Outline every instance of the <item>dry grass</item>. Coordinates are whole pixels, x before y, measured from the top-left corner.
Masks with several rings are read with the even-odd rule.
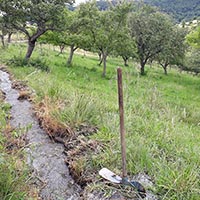
[[[23,90],[19,92],[19,95],[18,100],[30,100],[31,96],[30,98],[30,92],[26,90]]]
[[[93,156],[100,153],[103,149],[104,145],[96,140],[91,139],[90,140],[88,136],[96,133],[96,129],[95,128],[87,127],[89,128],[84,127],[83,129],[78,132],[77,131],[75,135],[67,141],[65,141],[65,153],[67,157],[66,157],[65,161],[69,168],[70,173],[73,178],[78,184],[84,188],[87,184],[93,182],[94,180],[95,172],[94,168],[90,167],[88,167],[88,162],[92,162],[92,156]]]
[[[55,103],[56,104],[52,104],[51,100],[46,96],[45,96],[42,102],[41,102],[35,107],[36,113],[36,115],[39,121],[40,125],[48,134],[51,138],[59,137],[63,138],[68,137],[74,134],[72,129],[68,126],[67,125],[56,120],[52,115],[52,114],[55,110],[59,108],[59,104]],[[52,106],[53,105],[55,106]]]

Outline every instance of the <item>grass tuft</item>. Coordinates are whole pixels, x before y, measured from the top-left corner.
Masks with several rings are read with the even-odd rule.
[[[19,57],[15,56],[14,57],[8,60],[6,64],[14,67],[31,67],[42,70],[43,71],[49,72],[49,68],[47,64],[46,60],[45,60],[42,58],[36,58],[28,60],[22,57],[18,56]]]

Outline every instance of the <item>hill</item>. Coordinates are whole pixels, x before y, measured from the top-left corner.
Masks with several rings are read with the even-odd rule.
[[[107,167],[120,175],[121,164],[119,134],[119,120],[116,75],[116,66],[123,66],[120,58],[108,57],[108,70],[106,79],[101,77],[102,70],[98,63],[98,55],[79,51],[74,57],[73,65],[69,68],[65,65],[69,52],[61,56],[49,45],[36,46],[34,54],[38,67],[39,59],[47,63],[50,70],[46,72],[32,67],[22,67],[19,61],[16,66],[10,66],[9,69],[16,78],[28,84],[29,88],[35,91],[33,100],[37,116],[40,118],[46,131],[52,136],[62,136],[66,147],[67,163],[74,178],[81,184],[88,184],[85,190],[102,191],[108,195],[113,194],[115,187],[99,180],[98,172],[103,166]],[[199,129],[200,119],[200,109],[199,105],[200,99],[200,78],[184,73],[180,73],[174,69],[170,69],[168,76],[164,75],[161,68],[154,65],[148,68],[146,76],[138,76],[137,63],[133,63],[128,67],[123,67],[124,108],[125,114],[127,157],[127,170],[131,176],[140,173],[146,173],[154,183],[151,190],[156,191],[160,199],[164,198],[170,200],[174,199],[181,200],[199,199],[200,188],[199,169],[200,164],[199,157],[200,149],[199,145],[200,139]],[[0,49],[0,62],[4,61],[11,65],[14,58],[19,60],[21,53],[26,51],[24,44],[10,45],[8,49]],[[71,135],[66,131],[66,127],[70,127]],[[68,140],[64,141],[64,137],[72,137]],[[134,190],[129,194],[126,189],[126,194],[133,195]]]
[[[144,3],[146,3],[150,5],[159,7],[161,10],[171,15],[179,22],[185,20],[185,21],[189,21],[198,17],[200,17],[200,1],[198,0],[189,0],[191,1],[185,0],[180,0],[176,1],[172,0],[144,0]]]
[[[159,7],[161,11],[165,12],[173,17],[177,22],[186,21],[190,21],[199,17],[200,17],[200,1],[198,0],[189,0],[191,1],[185,0],[176,0],[178,1],[170,0],[143,0],[143,2],[152,6],[154,6]],[[97,0],[97,6],[98,6],[100,10],[106,10],[109,6],[111,2],[114,5],[118,3],[118,0],[113,0],[109,2],[104,0]],[[132,2],[141,2],[141,0],[136,0]],[[129,0],[131,1],[133,0]]]

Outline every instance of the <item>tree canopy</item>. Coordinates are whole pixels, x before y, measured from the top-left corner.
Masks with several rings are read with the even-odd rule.
[[[199,25],[196,29],[187,35],[187,41],[191,46],[195,48],[200,49],[200,27]]]
[[[54,30],[62,27],[62,12],[65,8],[66,3],[70,3],[70,0],[53,0],[49,1],[39,0],[32,0],[28,1],[24,0],[11,1],[7,0],[0,0],[0,10],[3,14],[3,17],[6,23],[13,28],[24,33],[28,39],[28,49],[25,58],[28,59],[30,58],[32,53],[35,46],[35,43],[40,36],[49,30]]]
[[[200,26],[197,27],[197,28],[189,33],[186,38],[187,43],[190,45],[190,48],[186,55],[186,57],[184,65],[182,67],[183,70],[187,71],[191,71],[197,74],[200,73],[200,40]]]
[[[170,32],[172,33],[168,34],[168,40],[164,43],[163,44],[163,50],[159,53],[156,55],[155,60],[157,60],[159,64],[163,67],[165,74],[167,74],[167,67],[170,65],[182,65],[184,61],[183,62],[184,58],[187,46],[186,47],[185,41],[185,37],[186,33],[183,29],[176,26],[175,26],[171,28]]]
[[[110,9],[105,11],[99,11],[95,3],[85,3],[87,4],[80,6],[81,12],[81,16],[85,22],[85,34],[89,35],[91,39],[92,48],[90,50],[100,53],[102,55],[103,67],[103,71],[102,76],[106,76],[106,66],[107,56],[113,51],[114,45],[114,44],[117,40],[117,35],[123,28],[125,24],[126,26],[126,17],[128,13],[130,8],[129,8],[128,4],[124,4],[113,7],[110,7]]]
[[[137,49],[138,56],[141,68],[140,67],[141,72],[141,76],[145,74],[145,66],[149,60],[153,60],[156,56],[164,50],[169,39],[169,35],[171,34],[171,30],[173,25],[170,19],[167,15],[163,14],[149,6],[144,5],[144,6],[137,8],[140,9],[136,12],[132,13],[129,19],[129,27],[133,40],[135,40]]]

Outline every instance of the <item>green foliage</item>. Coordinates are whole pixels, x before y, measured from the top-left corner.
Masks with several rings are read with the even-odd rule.
[[[91,42],[90,51],[97,52],[101,54],[102,55],[103,67],[103,71],[102,76],[105,77],[106,73],[107,66],[106,65],[107,57],[114,49],[115,45],[114,45],[117,41],[118,39],[117,34],[121,32],[126,25],[126,21],[128,13],[130,9],[130,5],[128,4],[120,4],[105,11],[99,11],[97,8],[95,3],[86,3],[85,5],[81,5],[80,10],[80,15],[84,20],[86,25],[85,28],[85,34],[89,35],[91,39]]]
[[[167,67],[170,65],[183,65],[186,49],[185,38],[185,34],[186,36],[185,30],[177,27],[173,27],[170,31],[172,32],[169,34],[168,35],[168,40],[163,43],[163,47],[162,51],[155,56],[155,58],[162,67],[163,67],[165,74],[167,74]]]
[[[17,200],[21,199],[21,200],[25,199],[26,195],[25,191],[24,193],[23,190],[25,189],[24,184],[24,183],[26,176],[19,171],[18,170],[16,164],[16,160],[8,155],[0,153],[0,198],[3,200]]]
[[[3,200],[21,200],[26,199],[26,192],[25,192],[27,176],[25,172],[25,168],[21,169],[19,167],[19,163],[20,161],[22,165],[22,161],[19,160],[19,154],[21,153],[16,152],[12,154],[8,154],[6,150],[5,145],[8,141],[8,140],[4,135],[3,133],[6,129],[8,114],[9,111],[11,106],[8,104],[4,104],[4,102],[2,102],[1,95],[0,96],[0,100],[1,104],[0,109],[0,199]],[[9,138],[10,141],[13,138]],[[24,167],[24,163],[23,166]]]
[[[38,57],[39,58],[33,58],[29,60],[23,58],[19,56],[14,56],[14,57],[8,60],[7,63],[9,65],[16,67],[33,67],[37,69],[41,69],[40,70],[49,72],[49,66],[47,64],[46,60]]]
[[[195,30],[191,32],[187,35],[186,40],[190,46],[191,46],[197,49],[200,49],[200,26],[198,26]]]
[[[133,12],[130,17],[129,20],[128,24],[132,38],[135,39],[137,49],[138,57],[140,63],[141,69],[141,75],[144,75],[145,73],[144,69],[147,62],[154,59],[154,58],[166,48],[169,40],[168,34],[170,36],[173,25],[170,18],[166,15],[159,12],[153,8],[145,5],[138,8],[137,12]],[[171,44],[167,47],[170,48]]]
[[[200,26],[199,26],[194,30],[193,30],[186,36],[186,40],[187,42],[190,46],[189,50],[186,55],[185,60],[185,61],[182,66],[180,66],[181,69],[185,71],[195,72],[193,73],[198,74],[200,73],[200,60],[199,56],[200,52]]]
[[[47,31],[50,30],[58,30],[62,29],[62,26],[64,22],[64,17],[63,15],[67,9],[65,6],[65,3],[70,3],[70,0],[55,0],[50,2],[41,0],[37,1],[33,0],[29,1],[22,0],[16,1],[0,0],[0,11],[2,11],[3,15],[4,22],[10,27],[19,31],[23,32],[26,36],[28,40],[28,47],[27,52],[25,58],[28,59],[30,58],[34,49],[37,39]]]
[[[60,116],[61,120],[63,123],[67,121],[71,127],[78,127],[81,125],[97,125],[101,123],[101,111],[100,106],[97,101],[92,95],[86,94],[73,93],[73,94],[68,95],[68,102],[64,107],[64,108],[57,113],[57,116]]]
[[[136,45],[134,40],[131,37],[129,33],[128,28],[124,26],[124,29],[120,31],[116,34],[116,40],[113,45],[113,50],[112,54],[114,54],[116,56],[121,56],[124,61],[124,65],[127,66],[128,64],[127,62],[129,58],[133,58],[137,57],[136,49]]]
[[[192,49],[186,54],[185,61],[183,64],[183,65],[180,66],[181,69],[185,71],[194,72],[195,74],[199,74],[200,72],[200,56],[199,58],[200,53],[200,49]]]

